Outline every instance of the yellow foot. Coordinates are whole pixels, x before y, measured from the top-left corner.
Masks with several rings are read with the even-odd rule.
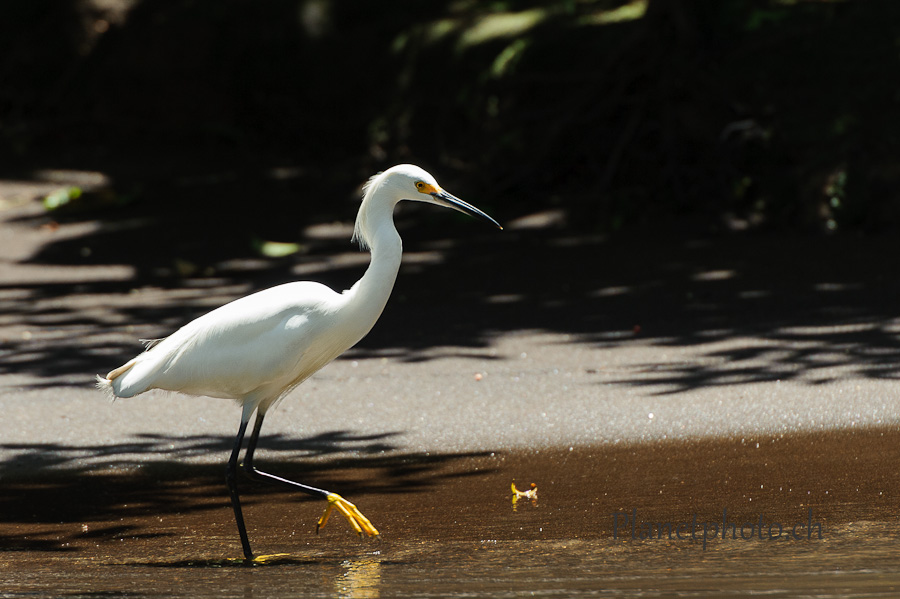
[[[232,565],[237,566],[250,566],[276,564],[293,561],[292,554],[282,553],[271,554],[256,556],[248,559],[243,557],[237,558],[228,558],[221,560],[210,560],[204,565],[219,566],[228,566]]]
[[[290,554],[284,553],[279,553],[275,554],[271,554],[256,556],[249,561],[255,564],[263,564],[282,561],[291,557]]]
[[[327,497],[328,505],[318,522],[316,532],[326,524],[331,514],[332,510],[336,509],[345,516],[352,526],[361,537],[364,533],[370,536],[378,536],[379,532],[363,514],[357,509],[355,505],[349,502],[336,493],[330,493]]]

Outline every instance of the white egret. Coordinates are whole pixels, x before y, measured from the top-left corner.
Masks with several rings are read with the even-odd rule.
[[[340,294],[319,283],[304,281],[284,284],[243,297],[195,319],[165,339],[149,343],[146,351],[103,377],[97,376],[97,386],[112,396],[126,398],[157,389],[236,400],[242,407],[241,421],[226,471],[226,480],[245,558],[253,559],[241,508],[236,479],[240,451],[250,417],[256,412],[255,422],[241,466],[250,479],[281,484],[328,501],[328,505],[316,528],[323,526],[334,508],[344,515],[359,534],[378,535],[378,531],[354,505],[339,495],[257,470],[252,461],[265,415],[272,406],[302,382],[363,338],[377,321],[391,293],[401,261],[402,242],[393,222],[393,209],[400,200],[414,200],[452,208],[502,227],[492,217],[443,190],[429,173],[414,165],[398,165],[371,178],[366,185],[352,237],[371,252],[371,262],[361,280]]]

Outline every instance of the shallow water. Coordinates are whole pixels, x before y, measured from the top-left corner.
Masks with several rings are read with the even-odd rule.
[[[508,597],[531,596],[592,597],[623,593],[643,597],[702,597],[754,593],[768,596],[863,597],[895,596],[900,589],[896,531],[882,524],[867,523],[831,532],[831,539],[802,547],[761,543],[708,549],[664,543],[559,540],[536,543],[510,541],[385,543],[380,549],[366,548],[339,555],[294,555],[260,567],[226,566],[216,560],[179,561],[174,555],[164,559],[132,557],[127,559],[66,557],[34,563],[19,563],[14,571],[5,568],[3,598],[48,595],[80,596],[313,597]]]
[[[163,464],[151,472],[58,473],[5,481],[0,526],[1,597],[63,596],[80,597],[278,597],[297,596],[324,597],[586,597],[616,595],[647,597],[705,597],[754,593],[777,597],[882,597],[900,594],[900,543],[897,472],[884,466],[897,462],[900,434],[889,430],[552,450],[518,454],[406,455],[322,463],[271,463],[269,469],[342,491],[382,530],[380,540],[359,539],[336,516],[318,536],[314,530],[323,504],[263,487],[247,487],[245,513],[252,543],[259,554],[284,554],[257,565],[244,565],[218,468]],[[538,500],[512,502],[508,484],[515,479],[522,488],[537,482]],[[718,530],[724,514],[726,538]]]

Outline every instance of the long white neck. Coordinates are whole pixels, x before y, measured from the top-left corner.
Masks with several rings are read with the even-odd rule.
[[[369,197],[360,208],[358,219],[366,225],[361,232],[361,242],[371,249],[371,260],[368,268],[362,278],[346,293],[348,297],[346,309],[356,315],[361,323],[367,323],[368,327],[365,332],[375,323],[382,312],[391,294],[400,266],[402,254],[402,242],[393,222],[393,209],[396,202],[372,202]]]

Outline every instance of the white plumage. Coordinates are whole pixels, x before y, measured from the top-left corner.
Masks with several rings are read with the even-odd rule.
[[[321,284],[310,282],[294,282],[271,288],[234,301],[194,320],[100,380],[99,384],[117,397],[132,397],[153,388],[238,400],[252,408],[268,406],[362,338],[374,323],[348,322],[342,311],[353,295],[350,291],[339,294]]]
[[[372,253],[371,262],[362,279],[341,294],[315,282],[293,282],[270,288],[231,302],[192,321],[167,338],[148,344],[148,350],[103,377],[97,376],[97,387],[116,397],[133,397],[153,388],[236,400],[243,405],[241,423],[229,464],[227,481],[246,559],[252,558],[244,524],[234,475],[247,424],[254,411],[258,415],[245,455],[244,470],[253,478],[277,482],[328,499],[329,507],[319,524],[323,525],[332,507],[342,512],[357,530],[377,535],[377,531],[353,505],[337,495],[257,471],[251,463],[262,422],[268,409],[291,390],[363,338],[377,321],[391,293],[401,261],[402,244],[393,222],[393,209],[400,200],[409,199],[449,207],[499,225],[491,217],[443,190],[429,173],[414,165],[399,165],[371,178],[364,188],[364,195],[356,221],[354,238]]]

